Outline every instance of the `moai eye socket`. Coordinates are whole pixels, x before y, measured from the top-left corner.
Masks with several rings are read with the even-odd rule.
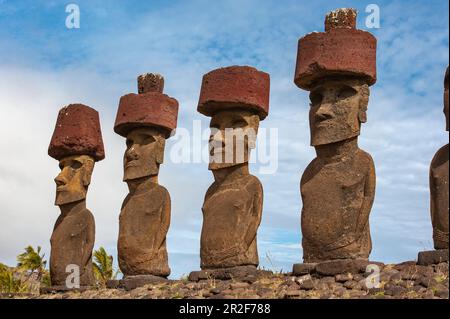
[[[311,92],[309,97],[311,102],[310,105],[310,106],[314,106],[318,105],[322,102],[323,98],[323,95],[319,92],[314,91],[312,92]]]
[[[75,170],[76,170],[82,167],[82,163],[81,163],[77,161],[72,161],[70,165],[71,168]]]
[[[349,86],[345,86],[339,91],[338,98],[342,100],[342,99],[346,99],[351,97],[357,94],[357,91],[353,88]]]
[[[248,124],[247,122],[241,119],[236,119],[238,120],[233,121],[232,127],[235,128],[241,128],[247,126]]]
[[[156,141],[156,140],[153,136],[149,135],[143,135],[142,138],[141,145],[147,145],[152,143]]]

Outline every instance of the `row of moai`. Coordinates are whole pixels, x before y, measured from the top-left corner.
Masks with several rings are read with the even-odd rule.
[[[294,275],[317,263],[336,260],[368,260],[371,249],[369,218],[375,194],[375,165],[370,155],[358,147],[361,123],[365,123],[371,85],[376,83],[376,38],[368,32],[356,29],[356,10],[341,9],[327,14],[324,32],[311,33],[300,39],[294,81],[299,88],[309,91],[311,103],[309,113],[311,143],[318,155],[307,167],[301,179],[301,194],[303,205],[301,216],[302,243],[304,264],[294,265]],[[138,77],[138,94],[127,94],[120,99],[114,131],[126,139],[126,149],[123,160],[124,178],[130,191],[123,203],[119,219],[118,264],[125,278],[110,283],[110,287],[135,286],[166,280],[170,273],[166,243],[171,214],[171,199],[167,189],[158,184],[158,173],[164,157],[165,141],[177,127],[178,101],[164,94],[164,78],[154,73]],[[93,287],[92,257],[95,235],[94,217],[86,207],[86,195],[95,163],[105,158],[98,113],[87,105],[68,105],[60,111],[48,153],[60,162],[61,172],[55,180],[57,186],[56,203],[61,209],[51,240],[50,268],[52,286],[65,287],[68,265],[79,265],[81,287]],[[209,277],[228,279],[234,276],[254,276],[258,273],[257,231],[261,221],[263,206],[263,188],[259,179],[249,173],[248,158],[254,141],[246,139],[245,158],[227,163],[210,162],[209,167],[214,176],[214,182],[207,191],[204,199],[200,257],[202,270],[190,273],[191,281]],[[250,128],[257,131],[260,122],[268,116],[270,79],[268,74],[246,66],[233,66],[210,71],[203,78],[197,112],[212,118],[209,126],[222,132],[229,128]],[[449,228],[448,183],[448,143],[436,155],[431,164],[430,175],[431,207],[435,252],[425,252],[426,258],[448,259]],[[447,69],[445,80],[445,112],[448,132],[448,96],[449,82]]]

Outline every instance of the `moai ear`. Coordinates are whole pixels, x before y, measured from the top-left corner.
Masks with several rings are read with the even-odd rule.
[[[165,141],[165,138],[162,136],[158,136],[156,139],[157,146],[155,152],[156,150],[156,156],[155,154],[157,164],[162,164],[164,160]]]
[[[360,95],[361,95],[359,108],[358,117],[360,123],[366,123],[367,121],[367,110],[369,101],[370,93],[369,85],[365,84],[360,88]]]
[[[93,160],[85,160],[83,164],[83,173],[82,177],[83,185],[87,188],[90,184],[93,171],[95,163]]]
[[[259,115],[251,115],[249,119],[248,118],[249,126],[246,133],[248,137],[249,148],[253,150],[256,146],[256,141],[259,127],[260,121]]]

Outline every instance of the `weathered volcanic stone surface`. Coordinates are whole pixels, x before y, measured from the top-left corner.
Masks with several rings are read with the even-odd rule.
[[[211,269],[206,269],[199,271],[194,271],[190,273],[189,278],[190,281],[197,282],[201,280],[213,279],[226,280],[254,281],[258,278],[265,277],[269,276],[273,274],[271,271],[258,270],[255,266],[238,266],[236,267],[225,268]]]
[[[312,273],[315,271],[316,263],[300,263],[298,264],[294,264],[292,273],[297,276],[300,275],[304,275]]]
[[[325,31],[328,31],[332,29],[343,28],[352,29],[356,29],[357,19],[357,13],[355,9],[345,8],[337,10],[331,12],[326,16],[325,23]]]
[[[446,144],[438,150],[432,160],[429,173],[431,220],[432,219],[434,247],[436,249],[449,249],[449,144]],[[446,119],[446,130],[449,131],[449,70],[447,67],[444,83],[444,112]]]
[[[326,25],[327,31],[323,33],[312,33],[307,35],[299,40],[297,60],[294,83],[299,87],[306,90],[310,89],[320,78],[327,76],[334,76],[351,75],[365,78],[369,85],[375,84],[377,76],[376,73],[376,56],[377,40],[372,34],[355,28],[356,12],[344,9],[343,13],[336,11],[331,13],[326,19]],[[336,20],[331,17],[338,17]]]
[[[137,94],[128,94],[121,97],[115,123],[114,130],[116,133],[124,137],[133,129],[145,126],[158,127],[166,131],[167,136],[177,127],[178,108],[178,104],[177,100],[166,95],[156,92],[147,92],[149,93]]]
[[[315,270],[318,274],[326,276],[334,276],[338,274],[351,273],[363,273],[366,271],[366,267],[370,264],[374,264],[376,262],[371,262],[367,260],[360,260],[344,259],[340,260],[335,260],[318,263],[315,268]],[[380,263],[376,263],[376,264],[381,265]]]
[[[138,76],[138,93],[141,94],[151,92],[163,93],[164,87],[164,77],[159,74],[149,73],[148,73]]]
[[[92,108],[88,106],[80,104],[71,104],[61,109],[58,115],[56,126],[48,150],[48,154],[52,157],[58,160],[73,155],[87,155],[91,156],[97,161],[104,159],[105,155],[98,112]]]
[[[109,280],[107,283],[107,289],[123,289],[129,291],[147,285],[166,283],[170,282],[168,279],[156,276],[150,275],[140,275],[136,276],[128,276],[120,280]]]
[[[418,256],[418,260],[417,264],[420,265],[425,266],[437,264],[444,262],[448,262],[449,260],[449,250],[447,249],[443,249],[439,250],[427,251],[419,252]]]
[[[158,283],[150,283],[144,286],[128,291],[124,288],[114,289],[105,289],[101,288],[79,292],[64,292],[49,294],[35,295],[29,298],[50,299],[449,299],[448,262],[430,266],[418,266],[413,262],[397,265],[387,265],[381,269],[378,286],[370,289],[367,284],[369,278],[360,273],[345,273],[334,276],[324,276],[317,274],[298,276],[280,273],[259,277],[253,280],[243,279],[224,280],[208,278],[193,282],[185,279],[169,281]],[[0,296],[0,298],[28,298],[27,296],[17,295]]]
[[[218,109],[222,110],[226,108],[241,108],[255,110],[263,120],[268,114],[269,110],[270,78],[269,74],[248,66],[231,66],[224,68],[216,69],[204,75],[203,78],[198,107],[197,111],[207,116],[212,116]]]

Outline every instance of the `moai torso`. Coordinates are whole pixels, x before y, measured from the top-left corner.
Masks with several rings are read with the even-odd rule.
[[[56,222],[51,238],[50,274],[53,285],[60,286],[65,286],[67,278],[71,272],[66,272],[66,267],[70,265],[78,265],[80,272],[80,286],[92,286],[95,282],[92,269],[92,250],[94,246],[95,236],[95,223],[94,218],[89,210],[85,209],[77,212],[72,212],[66,215],[61,215]]]
[[[203,213],[203,225],[201,239],[201,264],[202,268],[206,268],[229,267],[247,265],[253,265],[257,266],[259,262],[258,258],[256,234],[259,225],[261,221],[262,209],[263,191],[261,183],[255,176],[249,175],[245,175],[230,181],[225,181],[220,185],[214,184],[208,189],[202,209]]]
[[[368,222],[358,230],[358,224],[367,212],[368,207],[372,206],[373,198],[367,197],[366,190],[370,175],[375,173],[373,161],[369,154],[358,149],[355,154],[335,163],[324,164],[319,158],[314,159],[307,168],[302,178],[301,185],[301,193],[303,202],[302,217],[302,229],[304,256],[305,260],[312,262],[322,260],[347,258],[351,259],[360,258],[368,258],[371,250],[371,244],[369,226]]]
[[[448,249],[449,243],[449,187],[448,183],[449,177],[449,145],[447,144],[437,152],[432,161],[430,169],[430,180],[431,202],[431,210],[433,230],[434,245],[436,249]]]
[[[126,198],[123,204],[120,216],[120,225],[118,247],[120,269],[127,275],[152,275],[166,277],[170,274],[170,269],[168,265],[168,259],[166,247],[166,237],[170,221],[170,211],[171,207],[170,196],[167,190],[163,187],[155,183],[151,183],[149,189],[144,192],[135,194],[129,194]]]

